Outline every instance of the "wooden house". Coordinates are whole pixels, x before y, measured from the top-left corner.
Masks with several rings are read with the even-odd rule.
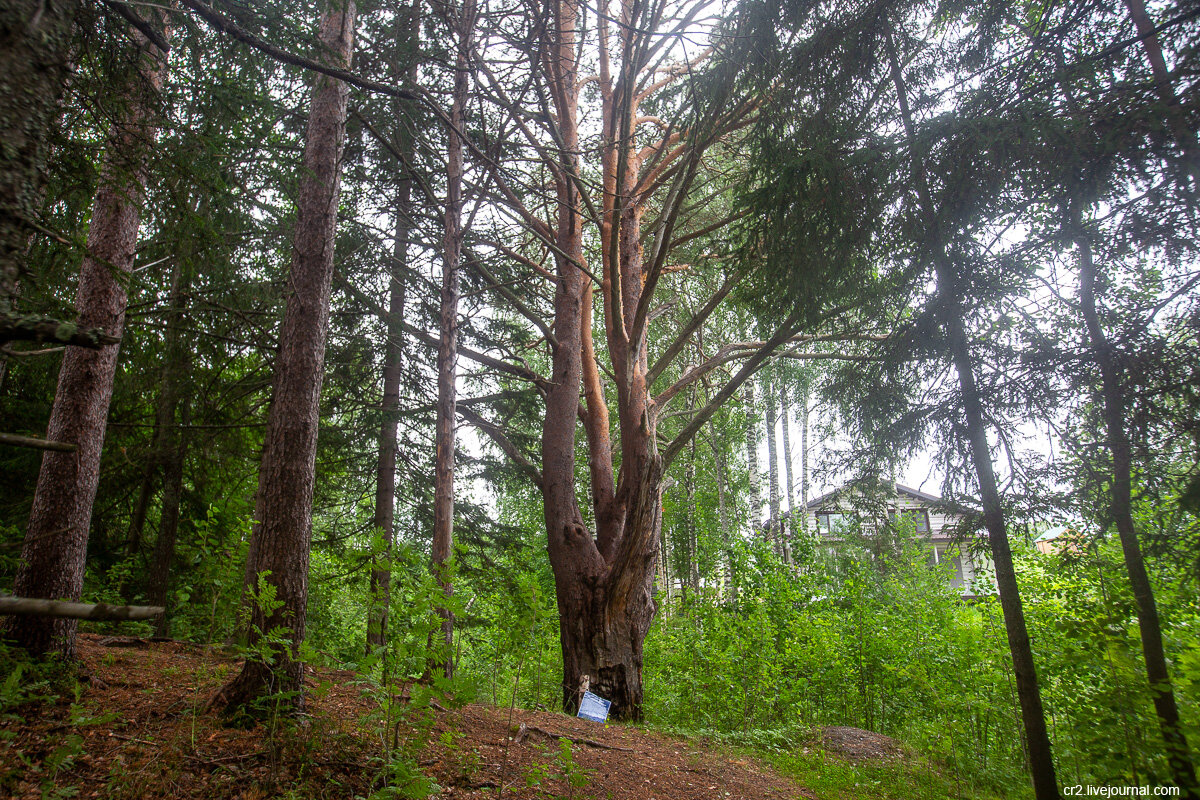
[[[931,565],[949,563],[952,567],[949,584],[967,598],[973,598],[982,585],[990,584],[994,593],[994,579],[990,559],[986,554],[985,540],[981,531],[964,531],[964,512],[939,497],[899,484],[888,484],[876,491],[865,492],[856,487],[841,487],[809,501],[806,506],[809,530],[814,530],[822,542],[834,548],[852,524],[857,523],[859,530],[867,536],[894,528],[897,518],[910,520],[916,535],[928,543],[928,557]]]

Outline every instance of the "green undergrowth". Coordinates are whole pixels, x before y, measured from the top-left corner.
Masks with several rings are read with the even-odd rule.
[[[705,745],[715,744],[768,765],[807,789],[822,800],[1004,800],[1022,798],[1027,794],[981,786],[954,773],[952,769],[937,765],[916,754],[897,759],[853,762],[824,751],[811,730],[800,728],[723,732],[710,729],[655,728],[660,732],[689,739]]]
[[[959,800],[995,800],[1005,796],[954,779],[921,758],[853,763],[828,754],[818,748],[790,748],[784,751],[753,751],[758,758],[812,791],[823,800],[862,800],[866,798],[884,800],[943,800],[950,797]]]

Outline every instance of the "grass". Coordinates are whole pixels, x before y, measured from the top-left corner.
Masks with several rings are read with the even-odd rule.
[[[849,762],[812,747],[803,749],[752,751],[753,755],[811,790],[823,800],[945,800],[950,797],[959,800],[996,800],[1006,796],[965,783],[946,776],[923,758],[915,757],[891,761]]]

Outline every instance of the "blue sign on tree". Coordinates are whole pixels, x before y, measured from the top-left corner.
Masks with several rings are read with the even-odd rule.
[[[577,716],[586,719],[602,723],[606,722],[611,705],[611,701],[602,698],[586,690],[582,698]]]

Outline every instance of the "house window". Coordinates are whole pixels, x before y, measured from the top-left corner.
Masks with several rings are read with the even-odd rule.
[[[838,512],[820,512],[816,515],[817,521],[818,529],[822,535],[831,536],[840,536],[848,529],[850,524],[848,515]]]
[[[900,519],[907,520],[911,519],[915,532],[919,535],[928,535],[930,531],[930,522],[928,512],[924,509],[914,508],[900,509]],[[889,515],[894,519],[894,513]]]

